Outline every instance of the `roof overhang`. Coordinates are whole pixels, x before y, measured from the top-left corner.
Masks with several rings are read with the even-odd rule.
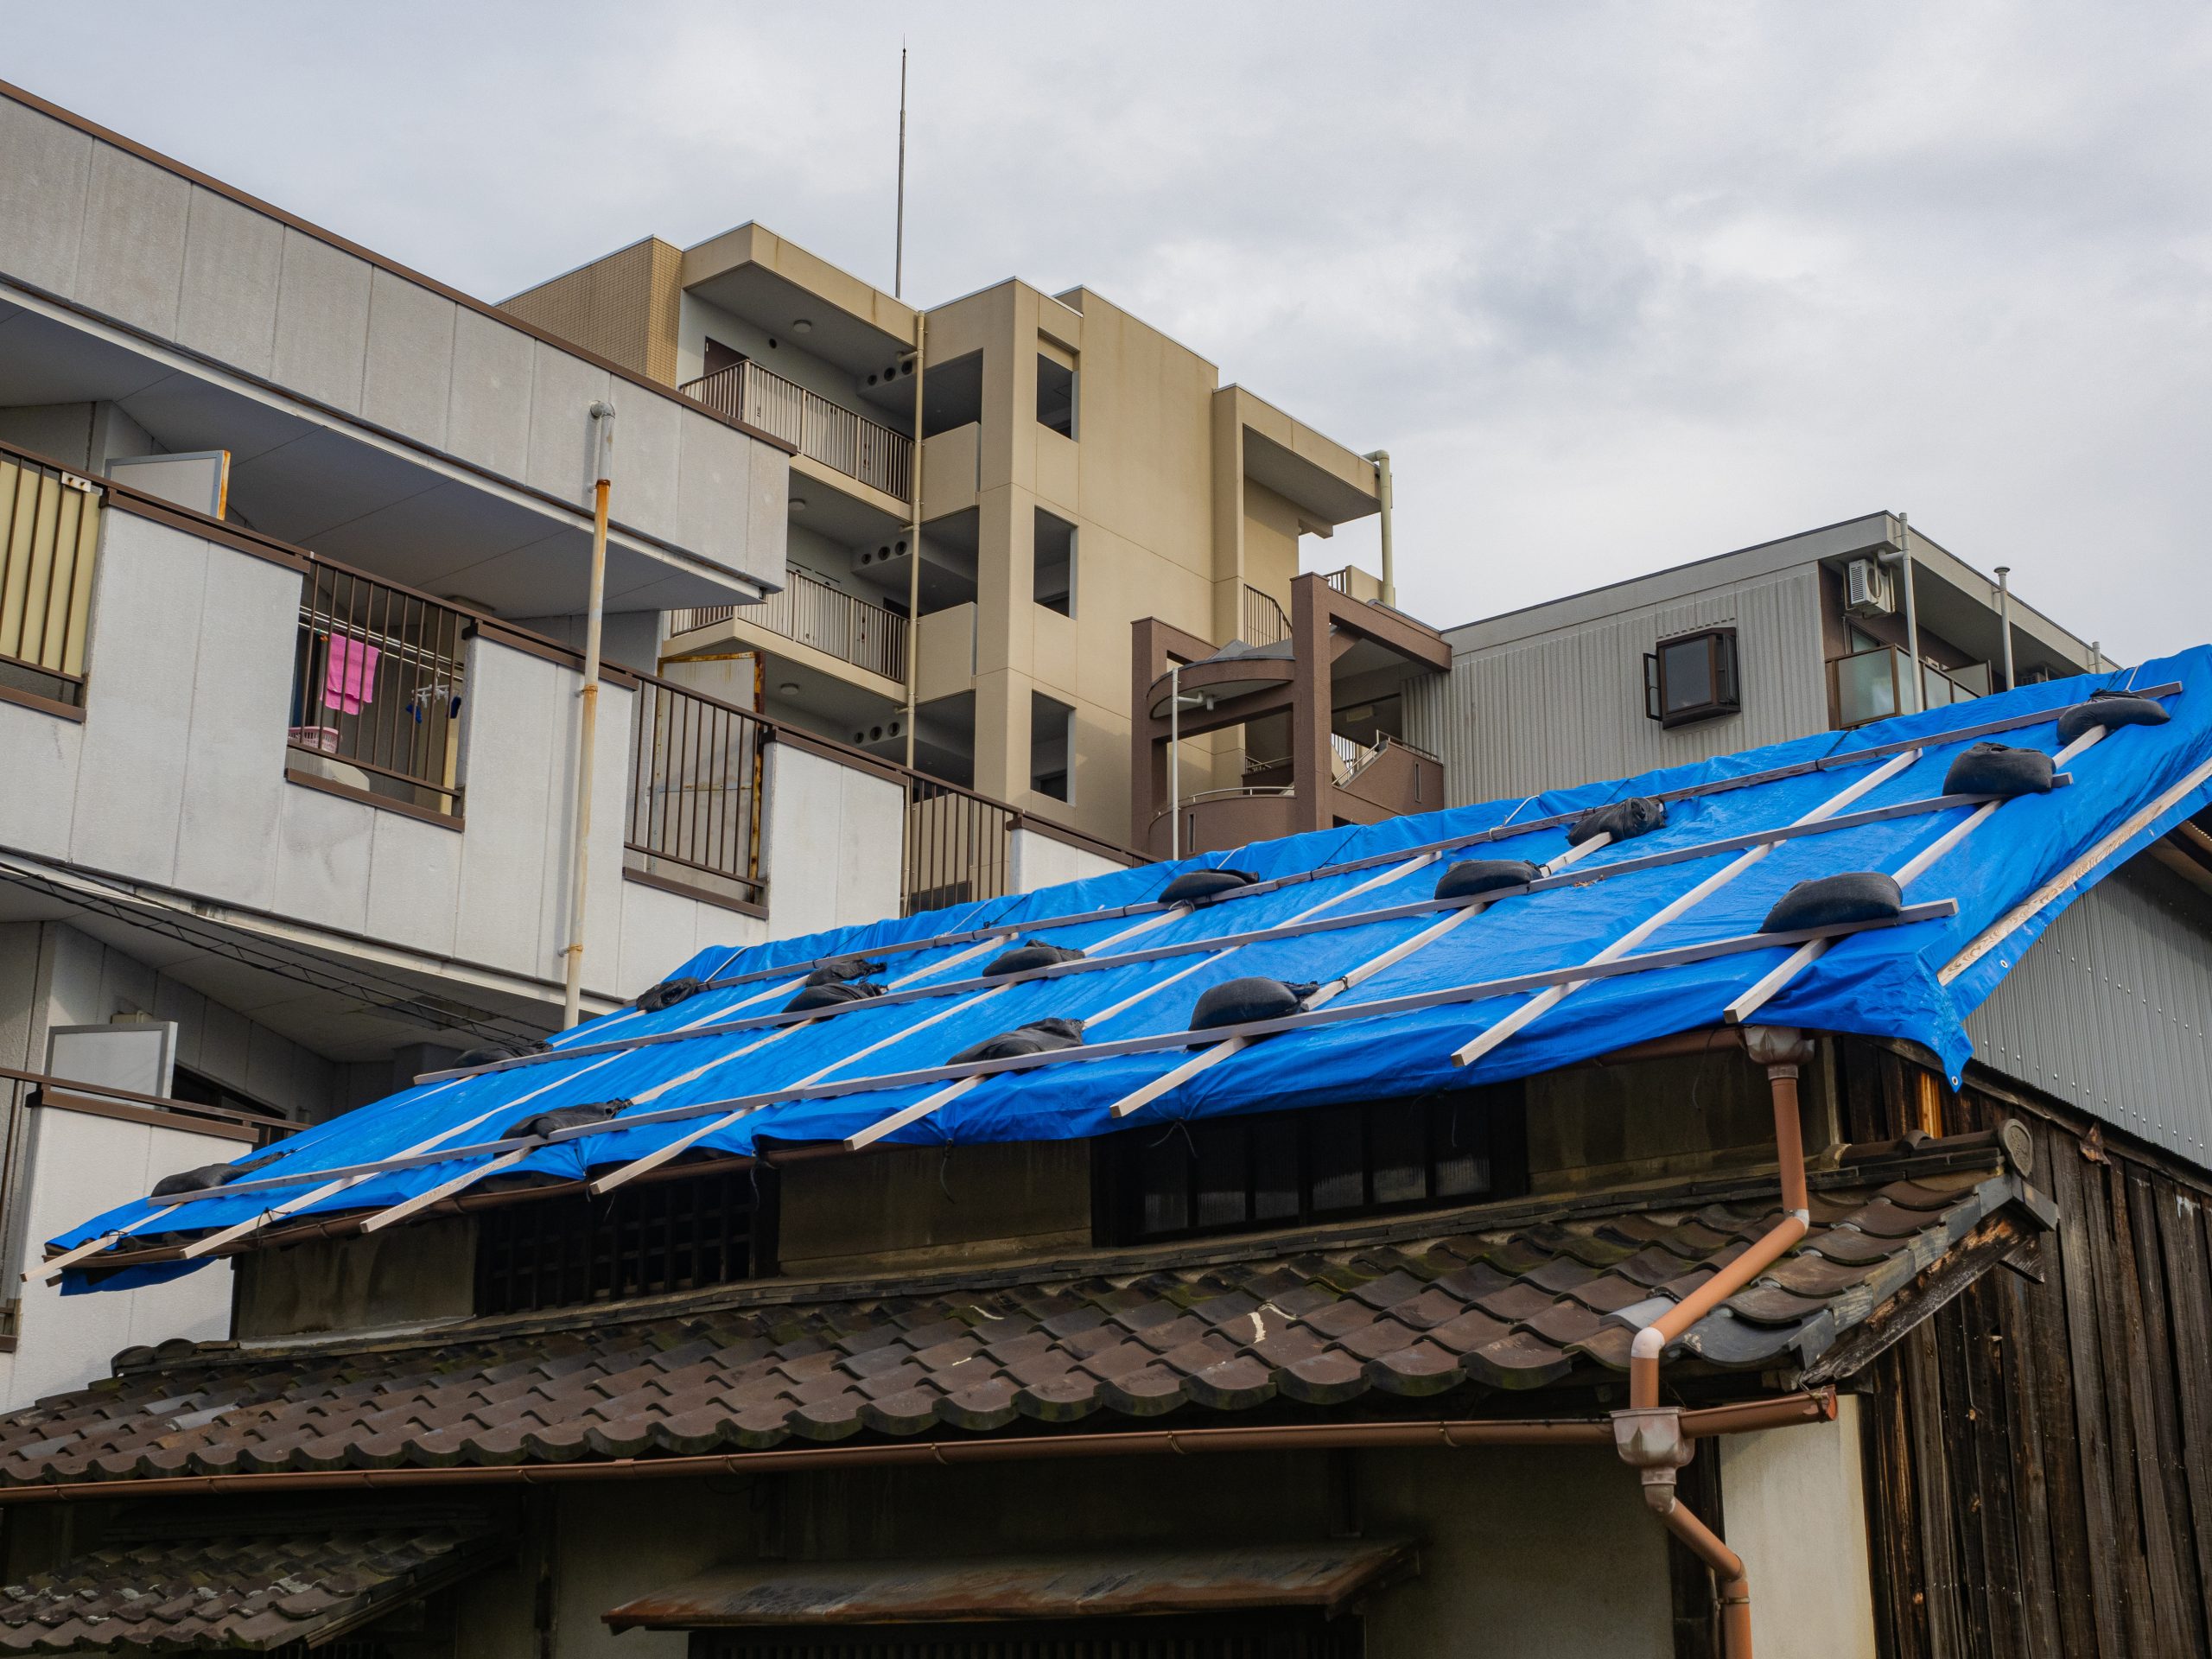
[[[1243,475],[1288,501],[1312,521],[1314,532],[1325,534],[1336,525],[1378,512],[1380,504],[1375,464],[1238,386],[1222,388],[1215,396],[1228,402],[1230,416],[1242,428]]]
[[[681,281],[684,291],[775,333],[791,333],[795,323],[804,321],[804,349],[858,375],[878,371],[912,347],[915,309],[754,222],[747,223],[690,248],[683,252]]]
[[[1408,1541],[1341,1539],[1308,1544],[1262,1544],[1206,1550],[1122,1550],[1077,1555],[752,1563],[720,1567],[620,1605],[602,1616],[613,1629],[684,1630],[741,1627],[810,1627],[1010,1619],[1037,1620],[1305,1609],[1333,1614],[1358,1596],[1418,1568],[1416,1548]]]

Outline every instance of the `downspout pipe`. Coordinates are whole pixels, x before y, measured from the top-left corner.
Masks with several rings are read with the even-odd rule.
[[[1392,529],[1393,486],[1390,455],[1387,450],[1378,449],[1362,457],[1376,467],[1379,513],[1382,602],[1395,610],[1396,603]]]
[[[1677,1500],[1678,1471],[1694,1454],[1679,1408],[1661,1404],[1660,1367],[1666,1346],[1757,1277],[1808,1236],[1809,1207],[1798,1101],[1799,1068],[1812,1057],[1812,1045],[1801,1033],[1790,1028],[1753,1027],[1745,1030],[1745,1051],[1767,1071],[1772,1100],[1783,1217],[1775,1227],[1667,1313],[1637,1332],[1630,1349],[1629,1408],[1614,1414],[1616,1446],[1623,1459],[1639,1470],[1646,1505],[1717,1575],[1722,1612],[1723,1652],[1726,1659],[1752,1659],[1748,1575],[1742,1560]]]
[[[915,315],[913,431],[909,534],[910,559],[907,613],[905,716],[905,764],[910,773],[915,766],[919,641],[919,592],[922,556],[925,347],[926,316],[918,307]]]
[[[1999,565],[1994,568],[1998,583],[1999,615],[2002,639],[2001,656],[2005,690],[2017,690],[2012,637],[2009,608],[2009,565]]]
[[[1924,673],[1921,661],[1913,558],[1911,555],[1909,515],[1900,511],[1897,516],[1899,548],[1895,551],[1880,554],[1883,563],[1900,566],[1905,605],[1910,684],[1910,708],[1901,712],[1920,713],[1926,706]]]
[[[576,793],[573,813],[569,940],[565,949],[563,1028],[573,1028],[580,1020],[588,858],[603,622],[607,543],[615,409],[609,403],[594,402],[588,412],[594,436],[594,518],[576,765]]]

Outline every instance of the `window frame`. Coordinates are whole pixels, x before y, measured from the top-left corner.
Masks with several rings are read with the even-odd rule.
[[[1659,639],[1653,652],[1643,654],[1645,716],[1668,729],[1740,713],[1743,707],[1738,629],[1732,623],[1694,629]],[[1700,642],[1705,644],[1707,680],[1712,694],[1706,701],[1669,709],[1667,702],[1668,681],[1667,663],[1669,652]]]
[[[1375,1217],[1470,1207],[1524,1195],[1529,1186],[1525,1084],[1517,1080],[1417,1096],[1153,1124],[1100,1138],[1093,1160],[1093,1234],[1096,1245],[1116,1248],[1298,1230]],[[1376,1199],[1375,1122],[1380,1116],[1423,1110],[1425,1195],[1404,1199]],[[1200,1222],[1198,1172],[1204,1163],[1197,1138],[1236,1129],[1245,1132],[1246,1198],[1244,1217],[1236,1221]],[[1313,1197],[1318,1180],[1343,1169],[1322,1169],[1317,1156],[1318,1131],[1326,1116],[1350,1110],[1361,1114],[1361,1201],[1318,1208]],[[1439,1194],[1440,1125],[1462,1109],[1481,1113],[1489,1173],[1486,1184],[1474,1191]],[[1184,1225],[1148,1229],[1145,1224],[1147,1156],[1163,1144],[1185,1149]],[[1294,1145],[1298,1174],[1296,1212],[1257,1216],[1259,1134],[1285,1135]]]

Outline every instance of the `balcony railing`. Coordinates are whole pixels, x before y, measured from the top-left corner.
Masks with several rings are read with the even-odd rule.
[[[1838,728],[1848,728],[1893,715],[1907,709],[1910,668],[1907,652],[1885,645],[1829,660],[1832,701]],[[1933,709],[1972,700],[1989,694],[1986,664],[1969,670],[1947,671],[1924,661],[1921,664],[1923,693],[1920,706]]]
[[[294,683],[288,740],[290,769],[350,793],[390,799],[437,816],[460,816],[459,732],[464,689],[464,634],[471,620],[464,613],[399,587],[317,562],[304,575],[295,654]]]
[[[1266,646],[1289,638],[1292,626],[1281,606],[1270,595],[1247,584],[1243,588],[1240,637],[1248,645]]]
[[[902,501],[912,499],[913,440],[845,408],[747,359],[683,385],[678,390],[716,413],[763,429],[794,445],[799,453]]]
[[[629,814],[626,834],[626,865],[630,870],[751,906],[766,903],[761,860],[764,750],[772,728],[756,715],[658,678],[640,674],[634,704]]]
[[[0,453],[0,683],[76,707],[83,702],[86,647],[102,499],[97,486],[47,465]]]
[[[909,629],[906,619],[835,588],[795,567],[787,568],[787,586],[757,606],[694,607],[671,612],[670,626],[671,636],[742,616],[745,621],[902,683],[906,677]]]

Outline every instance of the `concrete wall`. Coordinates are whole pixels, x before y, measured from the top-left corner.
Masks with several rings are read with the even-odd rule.
[[[1109,874],[1127,867],[1123,861],[1109,858],[1047,835],[1017,827],[1012,833],[1009,882],[1012,892],[1030,893],[1045,887]]]
[[[1726,1541],[1743,1557],[1751,1586],[1753,1649],[1758,1653],[1790,1656],[1790,1659],[1873,1659],[1877,1652],[1862,1478],[1859,1401],[1846,1394],[1834,1422],[1726,1438],[1700,1450],[1699,1456],[1720,1456]]]
[[[106,512],[95,583],[86,716],[81,723],[0,703],[0,752],[10,756],[15,785],[0,793],[0,846],[397,947],[446,969],[465,963],[542,986],[557,986],[569,923],[569,843],[578,670],[480,637],[469,642],[461,743],[466,829],[430,823],[286,782],[285,739],[302,578],[292,569],[124,512]],[[612,684],[603,690],[593,824],[586,988],[616,998],[632,995],[738,920],[728,912],[622,880],[631,694]],[[896,909],[896,868],[890,900],[868,915]]]
[[[178,1338],[215,1341],[229,1335],[232,1284],[231,1265],[219,1262],[168,1284],[63,1299],[60,1290],[35,1281],[10,1287],[21,1296],[16,1351],[0,1357],[0,1408],[11,1410],[108,1375],[111,1357],[124,1348]],[[166,1175],[210,1163],[231,1161],[250,1149],[241,1141],[42,1105],[30,1110],[17,1215],[10,1217],[6,1262],[34,1261],[42,1241],[130,1198],[139,1197]]]
[[[2084,894],[2059,916],[1966,1023],[1978,1061],[2204,1166],[2212,1163],[2212,899],[2148,855],[2138,857]]]
[[[768,820],[764,838],[763,861],[770,892],[770,932],[785,938],[898,914],[901,899],[901,849],[906,798],[900,785],[784,743],[770,746],[767,756]]]
[[[594,400],[613,398],[621,410],[622,480],[614,511],[625,525],[741,573],[780,580],[783,456],[671,394],[652,391],[413,278],[10,99],[0,100],[0,276],[90,309],[144,335],[194,350],[333,412],[395,433],[421,447],[571,504],[588,505],[593,474],[582,415]],[[755,487],[773,489],[775,506],[768,535],[753,535]]]

